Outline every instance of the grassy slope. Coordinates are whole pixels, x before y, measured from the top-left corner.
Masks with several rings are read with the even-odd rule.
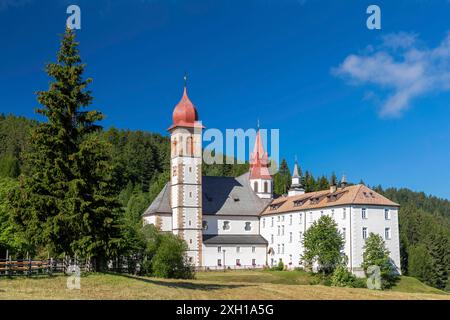
[[[308,285],[311,276],[303,272],[279,272],[240,271],[224,273],[218,272],[199,273],[196,280],[166,280],[143,277],[136,278],[122,275],[102,274],[93,274],[81,278],[81,290],[66,290],[66,277],[60,276],[55,277],[0,279],[0,299],[450,299],[450,295],[429,287],[412,278],[404,277],[395,289],[387,291],[376,291],[364,289],[339,288],[316,285]]]

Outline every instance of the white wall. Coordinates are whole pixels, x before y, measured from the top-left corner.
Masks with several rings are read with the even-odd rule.
[[[356,275],[362,275],[359,270],[362,260],[364,241],[362,238],[362,227],[366,226],[369,232],[379,233],[384,238],[384,232],[386,227],[391,227],[391,240],[385,240],[386,246],[391,252],[391,258],[399,269],[400,263],[398,223],[398,211],[396,207],[386,207],[390,209],[390,220],[384,220],[384,211],[385,207],[378,207],[376,206],[366,207],[368,218],[363,221],[361,218],[361,207],[340,206],[327,208],[268,215],[262,216],[260,222],[260,234],[269,242],[268,249],[272,249],[273,253],[268,256],[268,264],[276,265],[281,258],[285,265],[291,268],[300,266],[300,259],[303,249],[300,239],[300,232],[304,235],[305,231],[322,215],[327,215],[332,216],[338,226],[339,231],[343,234],[345,228],[345,239],[344,252],[348,258],[348,266],[352,268]],[[292,232],[292,241],[290,235]]]
[[[235,269],[236,266],[236,259],[240,259],[241,268],[252,267],[252,260],[255,259],[256,267],[263,267],[266,263],[266,249],[265,245],[221,245],[221,250],[219,253],[218,249],[219,245],[207,245],[203,244],[203,260],[204,266],[214,268],[223,268],[224,262],[224,254],[225,256],[225,265]],[[218,259],[221,259],[222,267],[218,267]],[[236,247],[241,248],[238,253]],[[256,248],[254,253],[252,247]]]
[[[143,217],[144,222],[144,226],[146,224],[152,224],[156,226],[157,222],[157,218],[158,216],[161,222],[161,231],[172,231],[172,215],[168,214],[162,214],[156,215],[157,214]]]
[[[400,255],[399,244],[398,217],[398,207],[359,206],[352,206],[352,225],[353,241],[352,246],[353,264],[352,266],[355,272],[359,275],[364,275],[361,266],[363,259],[363,249],[365,242],[363,238],[362,231],[363,227],[367,227],[367,236],[371,233],[379,234],[384,239],[386,247],[390,252],[390,256],[400,273]],[[391,228],[391,239],[385,239],[385,228]],[[389,209],[390,215],[390,220],[385,220],[385,209]],[[362,208],[366,208],[367,219],[362,219]]]
[[[233,216],[211,215],[203,215],[203,220],[207,222],[208,226],[207,230],[203,230],[203,234],[212,234],[247,235],[245,234],[252,235],[259,234],[259,217],[255,216]],[[229,221],[230,230],[223,230],[224,221]],[[245,223],[250,221],[251,230],[247,231],[245,229]]]

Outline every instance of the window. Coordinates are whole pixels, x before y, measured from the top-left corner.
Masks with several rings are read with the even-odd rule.
[[[368,228],[364,227],[362,229],[362,238],[365,239],[367,238],[367,229]]]
[[[240,248],[238,245],[236,248],[236,253],[240,253]]]
[[[271,244],[275,243],[274,242],[274,236],[275,235],[271,234]]]
[[[385,209],[385,214],[384,212],[385,216],[385,220],[390,220],[391,219],[390,214],[390,210],[389,209]]]
[[[190,244],[192,244],[192,239],[189,240]]]
[[[391,238],[391,230],[388,226],[386,229],[385,227],[385,240],[390,240]]]
[[[346,208],[343,208],[342,215],[342,219],[345,220],[346,218]]]
[[[282,244],[282,254],[284,254],[284,250],[285,246],[286,245]]]
[[[268,193],[268,183],[266,180],[264,183],[264,193]]]
[[[278,216],[277,219],[278,222],[280,222],[280,216]]]
[[[289,242],[292,243],[292,232],[290,232],[289,237]]]
[[[245,222],[245,229],[244,227],[245,231],[250,231],[251,229],[251,222]]]
[[[241,266],[240,259],[236,259],[236,266]]]
[[[322,211],[320,211],[321,216],[323,216],[324,212]]]
[[[292,220],[293,222],[292,215],[290,215],[289,217],[290,221],[289,219],[289,224],[292,225]]]
[[[252,259],[252,266],[256,266],[256,259]]]
[[[229,230],[230,228],[230,222],[228,221],[224,221],[223,224],[223,230]]]
[[[188,221],[189,226],[191,226],[191,220]]]
[[[346,238],[346,228],[342,228],[342,233],[343,239],[345,242]]]
[[[303,218],[303,217],[302,213],[299,213],[299,224],[302,224]]]
[[[256,247],[254,246],[252,246],[252,253],[255,253],[256,249]]]
[[[302,233],[300,230],[299,235],[299,242],[302,242]]]
[[[285,233],[285,227],[286,226],[282,225],[282,234],[284,237]]]
[[[207,230],[208,228],[208,224],[206,220],[203,220],[202,222],[202,226],[203,230]]]
[[[284,214],[281,218],[282,220],[280,221],[284,222],[285,221],[285,217]]]
[[[334,209],[331,209],[331,217],[335,218],[334,217]]]
[[[314,218],[313,220],[313,212],[310,212],[310,222],[313,222]]]
[[[189,167],[189,172],[192,172],[192,167]]]
[[[217,266],[222,266],[222,261],[223,260],[219,259],[217,261]]]
[[[265,228],[265,218],[263,218],[263,228]]]
[[[280,244],[278,244],[277,247],[277,253],[280,254]]]
[[[175,166],[173,166],[172,171],[172,176],[177,176],[177,167]]]
[[[280,230],[280,226],[277,227],[278,232],[277,234],[279,237],[281,233]]]
[[[367,219],[367,212],[366,208],[362,208],[362,219]]]
[[[192,137],[187,137],[186,141],[186,145],[187,155],[190,156],[193,154],[193,141]]]
[[[218,246],[217,249],[218,249],[218,253],[221,253],[222,251],[222,250],[221,246]]]
[[[274,225],[274,217],[272,217],[271,220],[271,227],[275,226]]]
[[[254,183],[254,192],[257,193],[258,193],[258,184],[256,180]]]

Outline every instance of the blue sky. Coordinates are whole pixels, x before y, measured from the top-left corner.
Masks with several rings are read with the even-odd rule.
[[[83,60],[88,64],[86,75],[93,78],[94,107],[108,115],[103,126],[146,130],[165,134],[170,123],[172,110],[181,97],[184,71],[189,73],[189,96],[198,108],[201,119],[208,128],[254,128],[259,117],[262,128],[280,128],[280,156],[287,159],[291,167],[296,153],[302,166],[316,174],[345,173],[350,181],[358,182],[361,178],[370,185],[405,187],[450,199],[450,37],[450,2],[446,0],[422,1],[377,1],[263,0],[255,1],[98,0],[94,1],[0,0],[0,112],[35,117],[34,109],[38,106],[34,92],[47,88],[49,80],[43,70],[45,63],[54,61],[59,44],[58,34],[63,32],[69,4],[79,4],[82,14],[82,29],[77,33]],[[376,3],[381,7],[381,30],[366,29],[366,6]]]

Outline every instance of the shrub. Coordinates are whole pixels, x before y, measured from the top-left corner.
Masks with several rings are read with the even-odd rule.
[[[331,284],[332,286],[343,287],[350,287],[354,288],[357,287],[361,287],[361,282],[357,280],[357,278],[344,266],[340,266],[335,269],[335,270],[331,278]],[[365,284],[364,282],[364,286],[365,288]]]
[[[194,271],[192,266],[187,261],[185,254],[187,248],[187,244],[183,240],[172,234],[167,233],[160,235],[161,239],[157,250],[151,261],[152,271],[153,275],[157,277],[181,279],[190,279],[194,277]]]

